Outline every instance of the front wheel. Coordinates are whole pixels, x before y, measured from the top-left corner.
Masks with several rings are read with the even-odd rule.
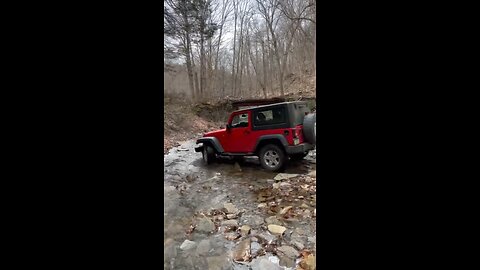
[[[204,164],[208,165],[209,164],[213,163],[215,160],[215,151],[211,146],[205,145],[202,152],[203,160]]]
[[[260,162],[263,168],[270,171],[277,171],[281,169],[285,166],[287,160],[286,156],[284,152],[279,146],[271,144],[270,144],[263,147],[260,152],[259,155]]]

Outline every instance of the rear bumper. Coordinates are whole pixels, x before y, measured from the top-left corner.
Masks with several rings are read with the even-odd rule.
[[[314,147],[312,144],[308,143],[303,143],[298,145],[292,146],[287,146],[286,149],[287,154],[293,154],[304,153],[308,151],[313,149]]]

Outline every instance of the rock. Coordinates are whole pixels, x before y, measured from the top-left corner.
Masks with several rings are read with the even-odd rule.
[[[197,247],[196,251],[198,255],[205,255],[209,252],[210,248],[210,241],[205,239],[201,241],[200,242]]]
[[[315,256],[312,254],[310,254],[300,262],[300,265],[303,269],[308,270],[315,270],[316,268],[316,263]]]
[[[226,210],[228,214],[236,214],[238,213],[238,209],[236,208],[234,204],[230,203],[226,203],[225,202],[224,207]]]
[[[228,214],[226,215],[228,219],[233,219],[237,218],[237,214]]]
[[[176,190],[175,186],[164,186],[164,191],[168,193],[168,192],[172,192],[172,191]]]
[[[284,233],[286,229],[285,227],[273,224],[269,224],[271,225],[268,225],[268,229],[271,233],[276,235],[280,235]]]
[[[176,247],[173,239],[169,238],[164,244],[164,258],[168,259],[175,258],[177,255],[177,249]]]
[[[236,239],[240,238],[240,234],[233,232],[231,233],[229,233],[225,234],[225,238],[230,241],[236,240]]]
[[[217,215],[213,217],[214,222],[216,220],[221,221],[225,218],[221,215]]]
[[[208,270],[219,270],[228,269],[229,265],[229,263],[227,257],[223,255],[219,256],[211,257],[206,258],[206,259],[208,266]]]
[[[273,189],[279,189],[280,187],[280,183],[275,183],[271,186],[273,186]]]
[[[295,266],[295,259],[293,258],[291,258],[283,254],[277,254],[277,255],[280,259],[279,264],[281,265],[279,266],[284,266],[288,268],[291,268]]]
[[[252,254],[256,254],[262,247],[258,242],[251,242],[251,252]]]
[[[215,226],[213,222],[208,218],[206,217],[202,217],[204,218],[199,219],[197,223],[197,225],[195,231],[203,233],[209,233],[215,230]]]
[[[314,209],[313,216],[314,217],[316,217],[316,209]]]
[[[312,171],[307,175],[314,178],[316,178],[316,170]]]
[[[304,244],[298,241],[293,241],[292,243],[294,247],[298,250],[303,250],[304,248]]]
[[[293,206],[288,206],[284,208],[280,211],[280,213],[278,214],[282,215],[286,214]]]
[[[267,204],[265,203],[261,203],[256,207],[259,208],[263,208],[267,207]]]
[[[234,219],[230,220],[227,220],[222,222],[222,226],[234,226],[238,227],[238,221]]]
[[[246,239],[242,241],[241,241],[237,248],[235,250],[233,254],[233,257],[235,261],[247,261],[250,259],[251,255],[250,250],[250,246],[251,242],[250,239]]]
[[[295,177],[299,175],[300,174],[290,174],[284,173],[281,173],[277,174],[274,178],[274,180],[283,180]]]
[[[242,170],[238,162],[235,162],[234,167],[235,170],[241,172]]]
[[[240,227],[241,234],[244,236],[248,235],[251,229],[251,227],[247,225],[244,225]]]
[[[265,218],[265,223],[267,223],[267,225],[272,224],[281,225],[281,223],[277,218],[276,216],[271,216],[267,218]]]
[[[291,184],[286,182],[279,183],[279,186],[282,187],[287,187],[291,186]]]
[[[304,235],[305,233],[305,231],[304,230],[300,228],[296,228],[295,230],[295,234],[296,233],[300,235]]]
[[[196,245],[196,243],[192,241],[188,240],[186,240],[181,244],[180,249],[186,251],[184,250],[189,250],[195,247]]]
[[[257,215],[253,216],[253,215],[249,216],[242,216],[246,223],[248,222],[250,224],[254,227],[262,225],[264,223],[264,219],[261,217]]]
[[[300,207],[303,208],[309,208],[309,206],[307,204],[303,203],[302,204]]]
[[[264,239],[269,243],[270,243],[275,240],[276,237],[270,234],[265,232],[266,233],[259,234],[258,236]]]
[[[300,255],[299,252],[292,247],[290,246],[282,246],[277,248],[277,250],[281,252],[288,257],[291,258],[295,259],[296,258]]]
[[[258,258],[257,258],[252,261],[251,268],[253,270],[281,270],[282,268],[278,265],[270,261],[268,258],[264,257],[260,257]]]
[[[312,215],[310,210],[308,209],[306,209],[303,214],[303,216],[307,218],[311,217],[311,215]]]
[[[307,239],[309,240],[307,241],[313,243],[316,242],[316,237],[308,237]]]

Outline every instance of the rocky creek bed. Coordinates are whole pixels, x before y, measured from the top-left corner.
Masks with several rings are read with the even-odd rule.
[[[249,159],[239,164],[228,160],[207,166],[202,165],[200,153],[194,152],[195,141],[188,141],[171,150],[164,157],[165,166],[164,195],[164,269],[251,269],[255,270],[278,269],[316,269],[316,192],[315,149],[303,161],[291,162],[284,173],[271,173],[263,170],[256,159]]]

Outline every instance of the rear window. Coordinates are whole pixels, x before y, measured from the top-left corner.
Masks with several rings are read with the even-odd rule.
[[[294,117],[294,125],[298,125],[303,124],[304,116],[305,118],[306,113],[309,113],[310,111],[306,104],[294,104],[294,112],[295,110]]]
[[[282,124],[286,122],[286,117],[285,108],[283,107],[278,107],[276,108],[272,108],[256,111],[254,114],[254,125],[257,126],[273,125],[278,124]]]

